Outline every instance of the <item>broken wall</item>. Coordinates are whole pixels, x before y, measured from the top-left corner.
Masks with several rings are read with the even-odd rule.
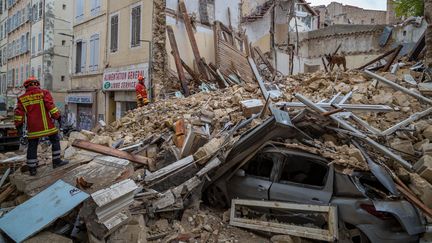
[[[214,36],[212,27],[204,22],[210,19],[212,25],[214,20],[221,21],[224,25],[229,26],[230,20],[228,13],[228,9],[230,9],[231,23],[234,29],[237,29],[240,22],[240,1],[236,0],[230,1],[226,0],[222,1],[216,1],[208,0],[204,1],[188,0],[184,0],[188,14],[195,20],[195,30],[194,34],[201,56],[205,59],[207,63],[215,63],[215,53]],[[178,47],[180,56],[187,65],[197,70],[196,65],[194,62],[194,56],[184,23],[180,14],[177,0],[166,0],[166,24],[172,26]],[[172,49],[169,42],[165,42],[166,50],[168,54],[168,67],[172,70],[176,70],[173,56],[170,54]]]
[[[299,41],[298,56],[296,55],[294,59],[294,73],[304,72],[308,67],[317,65],[321,66],[320,69],[322,69],[322,63],[321,58],[326,54],[333,53],[340,43],[342,45],[338,53],[342,53],[346,56],[348,69],[356,68],[378,56],[391,47],[383,48],[379,46],[379,38],[384,28],[383,25],[370,26],[364,25],[336,25],[326,28],[303,33],[299,33]],[[296,34],[291,32],[291,38],[295,44],[296,42]]]

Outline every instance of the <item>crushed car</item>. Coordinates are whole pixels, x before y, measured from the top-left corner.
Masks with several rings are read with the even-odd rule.
[[[229,207],[232,199],[245,199],[279,201],[313,205],[329,205],[337,207],[339,223],[339,242],[418,242],[420,236],[425,230],[425,220],[420,211],[409,202],[398,196],[389,184],[385,182],[385,173],[381,171],[355,171],[350,175],[337,171],[329,160],[319,155],[300,149],[286,148],[281,141],[294,138],[300,140],[309,136],[293,125],[295,118],[291,121],[286,112],[278,110],[272,110],[274,115],[262,124],[244,133],[227,157],[225,164],[211,175],[213,183],[209,184],[205,192],[206,200],[212,205],[222,207]]]

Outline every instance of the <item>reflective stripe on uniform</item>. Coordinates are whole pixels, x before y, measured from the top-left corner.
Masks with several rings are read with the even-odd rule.
[[[41,103],[40,106],[42,116],[43,126],[44,124],[44,129],[47,130],[48,128],[48,124],[46,116],[46,112],[45,107],[43,103]]]
[[[27,162],[28,167],[33,167],[31,168],[36,167],[37,167],[39,161],[37,160],[39,159],[28,159]]]
[[[55,114],[55,113],[59,112],[59,109],[56,107],[55,107],[49,111],[51,115]]]
[[[29,133],[28,132],[29,138],[43,136],[50,135],[58,131],[57,128],[54,127],[54,128],[43,131]]]
[[[61,150],[59,151],[52,151],[52,155],[57,155],[61,154]]]

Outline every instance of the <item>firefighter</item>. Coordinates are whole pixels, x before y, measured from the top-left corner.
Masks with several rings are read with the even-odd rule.
[[[29,170],[31,176],[35,176],[37,172],[38,161],[37,156],[37,149],[40,137],[48,137],[52,145],[52,155],[53,169],[66,164],[69,162],[61,159],[61,151],[60,142],[58,134],[58,130],[54,124],[53,118],[61,124],[61,115],[59,110],[55,105],[52,97],[49,91],[40,88],[40,83],[35,77],[31,77],[24,82],[25,92],[24,94],[18,97],[17,106],[15,110],[15,125],[20,134],[22,134],[24,119],[26,116],[28,136],[27,163]]]
[[[139,75],[138,78],[138,82],[135,88],[136,90],[137,106],[140,107],[141,107],[148,104],[149,102],[148,98],[147,97],[147,93],[146,88],[144,82],[144,77],[141,75]]]

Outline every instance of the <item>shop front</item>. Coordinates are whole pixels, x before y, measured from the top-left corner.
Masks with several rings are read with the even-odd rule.
[[[72,126],[80,130],[91,130],[95,126],[96,118],[96,90],[89,91],[75,90],[71,90],[67,95],[65,101],[67,105],[65,108],[65,117],[66,119],[65,124]]]
[[[110,123],[121,118],[128,111],[137,108],[136,100],[135,87],[139,75],[145,76],[145,81],[146,87],[149,87],[148,72],[148,65],[146,62],[145,64],[141,64],[124,67],[106,69],[104,73],[102,87],[105,94],[106,113],[106,120]]]

